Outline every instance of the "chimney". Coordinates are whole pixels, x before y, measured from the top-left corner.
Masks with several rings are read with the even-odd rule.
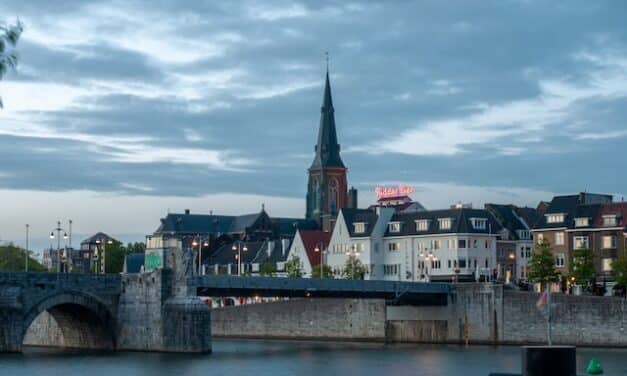
[[[185,209],[185,215],[189,215],[190,213],[190,209]]]

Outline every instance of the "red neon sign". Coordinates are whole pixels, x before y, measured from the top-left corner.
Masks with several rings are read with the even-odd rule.
[[[397,187],[387,187],[377,186],[375,189],[375,193],[379,199],[384,198],[392,197],[407,196],[416,190],[412,187],[401,184]]]

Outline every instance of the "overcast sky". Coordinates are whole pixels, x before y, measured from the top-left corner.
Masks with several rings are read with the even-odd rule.
[[[620,195],[626,193],[627,119],[627,1],[387,1],[383,2],[313,1],[145,1],[86,2],[5,0],[0,3],[0,21],[11,22],[18,18],[25,24],[19,69],[0,82],[5,109],[0,112],[0,239],[24,243],[24,223],[30,223],[35,246],[47,245],[46,236],[57,220],[74,219],[76,238],[101,230],[126,240],[137,239],[154,230],[168,210],[234,214],[259,211],[262,202],[273,216],[304,216],[307,170],[313,157],[325,72],[324,52],[328,50],[338,134],[351,185],[359,188],[362,207],[372,203],[374,185],[400,183],[416,186],[414,198],[433,210],[457,202],[508,202],[532,206],[556,193],[571,193],[585,190]]]

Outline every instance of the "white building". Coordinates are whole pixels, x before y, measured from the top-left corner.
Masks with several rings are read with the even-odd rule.
[[[303,276],[307,278],[311,277],[313,268],[318,266],[323,256],[326,265],[326,259],[327,251],[331,235],[329,232],[310,230],[298,230],[292,243],[289,252],[288,261],[296,257],[300,260]]]
[[[496,244],[498,223],[487,210],[458,206],[445,210],[423,211],[407,213],[396,213],[393,208],[379,207],[375,210],[361,209],[343,209],[339,214],[329,245],[328,263],[338,276],[350,254],[356,255],[366,268],[365,279],[378,280],[421,281],[472,281],[485,278],[491,278],[496,267]]]

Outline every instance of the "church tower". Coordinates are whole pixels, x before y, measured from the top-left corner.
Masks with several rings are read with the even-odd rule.
[[[328,68],[327,67],[326,78],[320,120],[318,138],[315,148],[315,156],[309,171],[306,218],[316,220],[325,232],[331,228],[340,209],[348,207],[356,207],[356,192],[352,188],[350,193],[351,201],[347,187],[347,170],[340,156],[340,147],[337,138]]]

